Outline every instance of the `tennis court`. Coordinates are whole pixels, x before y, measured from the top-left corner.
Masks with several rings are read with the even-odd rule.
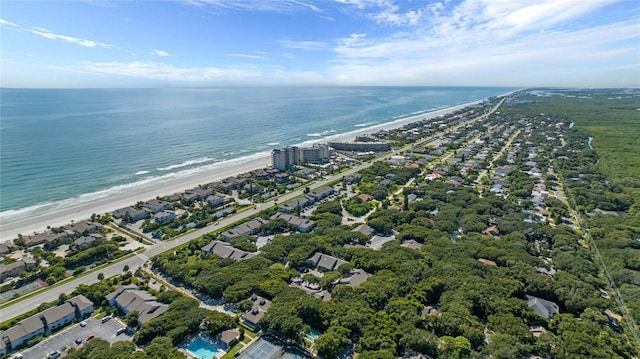
[[[269,342],[264,339],[259,339],[241,353],[238,359],[279,359],[281,356],[282,348]]]

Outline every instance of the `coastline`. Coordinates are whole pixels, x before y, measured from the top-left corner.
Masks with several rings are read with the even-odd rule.
[[[259,153],[241,160],[232,160],[227,163],[218,163],[205,170],[183,177],[161,183],[152,183],[138,187],[135,191],[128,191],[98,199],[69,205],[59,210],[40,214],[21,213],[20,218],[10,220],[2,219],[0,234],[0,243],[13,240],[19,234],[25,235],[46,230],[48,226],[55,227],[90,218],[92,214],[102,214],[143,201],[162,196],[183,192],[199,185],[217,181],[254,170],[267,167],[271,162],[269,153]],[[431,118],[451,113],[468,106],[479,103],[485,100],[480,100],[400,118],[389,122],[366,127],[348,132],[302,142],[297,145],[307,145],[326,142],[332,140],[350,140],[357,135],[385,130],[395,129],[426,118]]]

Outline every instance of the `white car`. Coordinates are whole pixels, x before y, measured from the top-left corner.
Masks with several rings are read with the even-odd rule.
[[[88,324],[84,321],[82,321],[79,323],[81,327],[84,327]]]

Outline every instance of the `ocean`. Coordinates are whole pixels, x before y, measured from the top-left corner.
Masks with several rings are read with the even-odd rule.
[[[289,145],[320,141],[354,131],[372,129],[377,125],[407,117],[511,92],[514,88],[448,87],[300,87],[238,88],[103,89],[0,89],[0,221],[4,222],[21,217],[59,209],[70,203],[87,202],[117,193],[134,192],[139,186],[178,180],[184,176],[238,161],[244,161],[269,153],[272,149]]]

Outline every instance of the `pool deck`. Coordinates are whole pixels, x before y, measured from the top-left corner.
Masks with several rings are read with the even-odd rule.
[[[201,359],[201,358],[189,350],[187,347],[197,340],[200,339],[206,342],[217,349],[218,353],[215,356],[216,359],[222,358],[228,351],[223,350],[217,342],[218,341],[205,333],[200,332],[185,340],[184,342],[179,345],[178,350],[185,354],[190,358]]]

